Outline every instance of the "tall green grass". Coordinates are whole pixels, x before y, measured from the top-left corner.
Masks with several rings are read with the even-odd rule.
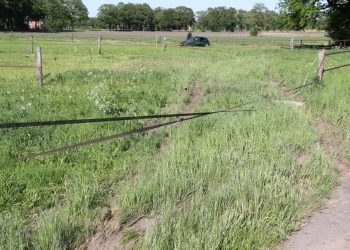
[[[299,226],[299,220],[318,207],[336,183],[336,174],[326,161],[320,143],[320,138],[313,127],[313,114],[341,121],[345,129],[347,119],[345,81],[329,73],[322,85],[303,91],[312,114],[284,104],[273,105],[270,100],[287,98],[275,87],[275,83],[284,80],[288,86],[299,86],[310,69],[308,65],[317,54],[315,50],[291,51],[273,47],[236,47],[233,40],[222,38],[228,43],[206,49],[169,47],[168,52],[163,52],[161,47],[136,45],[130,46],[106,46],[100,56],[90,45],[64,46],[38,38],[43,47],[45,85],[39,88],[35,82],[35,70],[0,68],[0,104],[1,122],[24,121],[153,114],[183,111],[191,107],[193,111],[208,111],[228,108],[252,100],[261,100],[256,104],[245,107],[257,110],[251,113],[221,114],[198,119],[144,134],[27,161],[16,161],[18,157],[40,151],[128,130],[155,123],[150,121],[79,125],[9,130],[0,130],[0,249],[69,249],[77,247],[94,234],[111,207],[117,211],[116,218],[119,223],[128,223],[143,216],[153,219],[156,223],[145,233],[135,232],[125,236],[122,243],[127,244],[128,240],[138,240],[138,247],[148,249],[211,249],[215,248],[238,249],[266,248],[276,244]],[[1,62],[13,65],[34,64],[34,56],[27,52],[28,45],[18,46],[26,39],[16,36],[12,38],[1,37]],[[247,45],[259,43],[268,38],[249,39]],[[325,85],[331,77],[340,87]],[[307,161],[300,163],[297,158],[307,154]],[[195,104],[191,104],[192,98],[198,98]],[[9,53],[5,50],[26,51]],[[339,100],[331,99],[338,94]],[[330,87],[333,92],[324,90]]]

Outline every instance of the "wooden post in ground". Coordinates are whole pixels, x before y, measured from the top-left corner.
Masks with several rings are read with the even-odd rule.
[[[72,32],[71,34],[71,40],[73,41],[74,40],[74,36]]]
[[[166,51],[168,46],[168,42],[166,37],[164,37],[163,42],[163,50]]]
[[[290,49],[293,50],[294,48],[294,38],[291,38],[290,45]]]
[[[324,70],[324,63],[326,56],[326,52],[325,50],[321,50],[320,52],[319,50],[319,64],[317,74],[318,80],[321,81],[323,76]]]
[[[156,35],[156,41],[155,39],[156,46],[157,48],[158,44],[158,35]]]
[[[39,86],[41,86],[43,83],[42,66],[42,51],[40,47],[36,49],[36,59],[37,75],[37,81]]]
[[[33,55],[34,51],[34,48],[33,35],[32,36],[31,34],[30,39],[31,52]]]
[[[100,35],[98,38],[98,54],[101,54],[102,52],[102,38]]]
[[[303,46],[303,40],[301,40],[300,45],[302,48]]]

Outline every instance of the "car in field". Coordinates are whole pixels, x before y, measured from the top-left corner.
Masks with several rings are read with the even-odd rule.
[[[210,46],[210,43],[208,38],[206,37],[202,37],[197,36],[190,38],[191,39],[184,40],[180,42],[180,46],[194,46],[205,47]]]

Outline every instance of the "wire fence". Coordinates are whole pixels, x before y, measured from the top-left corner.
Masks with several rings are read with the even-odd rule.
[[[42,156],[73,149],[120,138],[130,136],[134,134],[146,132],[174,124],[196,119],[203,117],[221,113],[253,112],[256,109],[251,109],[239,110],[239,108],[262,101],[262,98],[243,103],[227,110],[222,110],[207,112],[187,113],[171,114],[167,114],[144,116],[122,117],[102,118],[84,119],[66,120],[48,121],[24,122],[4,123],[0,124],[0,129],[4,129],[30,127],[51,126],[70,125],[74,124],[93,123],[110,122],[152,119],[177,118],[177,120],[144,127],[120,133],[83,142],[65,146],[50,150],[37,153],[20,158],[20,160],[27,160]],[[341,51],[326,53],[323,49],[322,54],[324,56],[319,56],[319,66],[317,72],[322,72],[321,76],[318,75],[314,77],[308,82],[309,73],[306,77],[302,85],[282,91],[282,93],[288,93],[300,91],[300,90],[318,83],[322,79],[322,75],[327,72],[350,66],[350,64],[346,64],[338,66],[332,68],[324,69],[324,64],[326,56],[337,55],[347,53],[349,53],[350,51]],[[0,68],[37,68],[38,70],[42,70],[42,63],[36,66],[18,65],[0,65]],[[313,65],[317,60],[316,58],[311,65]],[[37,59],[42,55],[37,54]],[[89,43],[83,45],[93,45]],[[57,45],[62,45],[61,43],[57,43]],[[112,44],[104,44],[108,46]],[[64,44],[67,45],[71,46],[71,44]]]
[[[25,156],[18,159],[19,160],[28,160],[56,153],[70,150],[82,147],[104,142],[133,135],[135,134],[142,133],[170,125],[211,115],[223,113],[253,112],[257,110],[253,109],[248,109],[240,110],[238,108],[263,101],[259,98],[254,100],[237,105],[229,109],[209,112],[186,113],[182,114],[169,114],[145,116],[122,117],[106,118],[85,119],[75,120],[42,121],[34,122],[6,123],[0,124],[0,129],[4,129],[30,127],[52,126],[67,125],[87,123],[95,123],[117,121],[143,120],[146,119],[160,119],[176,117],[181,119],[140,128],[125,132],[120,133],[113,135],[82,142],[61,147]],[[283,91],[283,93],[287,93],[307,87],[316,83],[314,79],[312,82],[290,89]]]

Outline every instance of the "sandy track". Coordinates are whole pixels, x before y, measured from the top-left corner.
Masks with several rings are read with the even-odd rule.
[[[341,176],[339,181],[339,185],[334,191],[331,197],[322,210],[314,213],[300,230],[292,235],[284,242],[279,246],[275,250],[350,250],[350,173],[349,169],[350,165],[347,159],[347,154],[343,136],[339,129],[334,125],[317,117],[314,122],[314,127],[321,137],[323,150],[329,163],[341,172]],[[298,100],[296,96],[291,93],[288,96],[293,100]]]
[[[327,204],[326,208],[321,211],[314,214],[308,224],[304,225],[301,230],[296,233],[288,240],[285,243],[280,249],[315,250],[346,250],[350,249],[350,172],[341,177],[341,185],[336,190],[334,194]]]

